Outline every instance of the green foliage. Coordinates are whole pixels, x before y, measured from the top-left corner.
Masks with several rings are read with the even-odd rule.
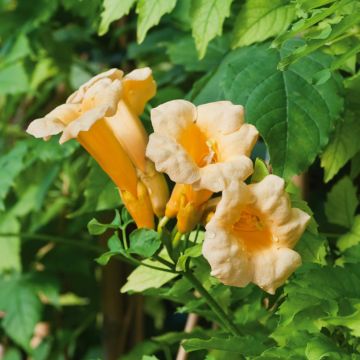
[[[5,317],[2,325],[5,331],[12,339],[26,350],[30,350],[30,339],[33,333],[33,330],[37,322],[40,320],[42,307],[35,288],[30,279],[24,278],[18,278],[14,277],[9,279],[0,279],[0,286],[2,290],[0,301],[0,309],[5,312]]]
[[[14,179],[19,175],[24,166],[24,157],[28,149],[25,143],[19,143],[18,146],[13,149],[8,153],[0,158],[0,166],[3,172],[0,181],[0,211],[5,209],[3,200],[4,200],[7,194],[14,183]]]
[[[192,18],[191,22],[192,26],[192,32],[199,55],[200,60],[204,57],[208,43],[215,37],[222,34],[222,29],[225,18],[229,16],[232,0],[193,0],[191,10]]]
[[[344,234],[340,237],[339,238],[337,242],[337,246],[341,252],[356,245],[360,243],[360,215],[356,215],[353,221],[353,224],[349,232]]]
[[[99,35],[104,35],[108,31],[110,23],[115,20],[119,19],[128,14],[131,8],[135,4],[135,0],[127,0],[123,1],[113,0],[104,0],[103,7],[105,8],[101,14],[101,22],[98,31]]]
[[[148,289],[157,289],[161,287],[173,279],[178,275],[173,273],[154,269],[146,266],[138,266],[129,276],[125,285],[121,288],[121,292],[124,293],[131,291],[132,292],[142,292]],[[165,268],[164,265],[156,261],[146,260],[145,264],[158,267],[159,268]]]
[[[245,356],[253,356],[259,354],[264,348],[262,344],[258,342],[258,339],[251,337],[212,337],[208,339],[191,339],[184,342],[184,346],[185,350],[189,352],[204,349],[213,349],[227,351],[231,353],[236,353],[241,354]]]
[[[357,192],[356,188],[352,182],[349,177],[344,177],[334,185],[329,193],[325,206],[325,211],[329,222],[348,228],[352,226],[356,209],[359,204],[356,193]]]
[[[120,215],[118,211],[115,211],[115,216],[111,223],[109,224],[105,224],[101,223],[94,218],[89,222],[87,227],[90,234],[95,235],[100,235],[104,233],[108,229],[117,229],[119,228],[121,224],[121,220]]]
[[[256,158],[254,166],[254,171],[251,178],[251,183],[255,183],[260,181],[264,179],[268,174],[269,176],[269,171],[267,166],[265,162],[259,158]]]
[[[171,12],[174,8],[177,0],[138,0],[136,11],[139,16],[138,18],[137,35],[138,42],[142,43],[149,29],[154,26],[158,24],[162,16],[167,13]]]
[[[150,257],[155,254],[156,251],[160,248],[161,242],[161,237],[159,233],[153,230],[149,229],[137,229],[131,233],[130,237],[130,241],[129,252],[137,254],[144,257]]]
[[[267,0],[247,0],[236,18],[232,45],[234,48],[244,46],[250,45],[257,42],[261,42],[271,37],[281,34],[286,30],[293,20],[295,16],[295,5],[287,0],[265,1]]]
[[[322,54],[318,53],[303,59],[291,67],[285,72],[275,72],[278,61],[289,52],[298,43],[288,44],[288,45],[279,51],[267,49],[268,44],[241,49],[232,53],[230,57],[224,61],[223,89],[225,97],[236,103],[243,104],[247,109],[247,121],[257,127],[269,148],[272,165],[275,173],[286,178],[305,170],[328,141],[332,125],[339,116],[342,106],[342,100],[339,94],[338,84],[335,78],[330,79],[323,85],[312,84],[312,75],[329,65],[329,59]]]
[[[360,124],[356,115],[348,111],[345,115],[343,120],[338,122],[334,133],[332,139],[327,146],[321,156],[321,165],[325,171],[324,178],[325,182],[330,181],[338,172],[360,149],[360,145],[357,139],[360,132]]]

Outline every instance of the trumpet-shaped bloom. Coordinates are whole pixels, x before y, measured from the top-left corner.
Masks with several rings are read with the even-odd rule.
[[[276,288],[283,284],[292,273],[301,263],[301,256],[292,249],[303,233],[310,218],[308,214],[297,208],[291,208],[291,202],[284,188],[284,180],[274,175],[269,175],[260,182],[249,185],[236,181],[232,182],[225,190],[213,216],[207,225],[203,250],[203,254],[210,264],[212,270],[211,274],[225,284],[242,287],[252,282],[271,294],[275,292]]]
[[[257,139],[258,133],[255,127],[244,123],[243,116],[243,106],[235,105],[228,101],[221,101],[202,105],[195,107],[192,103],[182,100],[174,100],[161,105],[151,111],[151,119],[155,133],[151,134],[147,150],[147,156],[153,160],[158,171],[167,173],[172,180],[177,182],[166,208],[166,216],[171,217],[177,216],[179,232],[186,232],[191,231],[201,217],[203,206],[213,193],[222,190],[233,179],[243,180],[251,174],[253,169],[251,160],[248,158]]]
[[[117,69],[112,69],[96,76],[83,85],[67,99],[66,104],[61,105],[44,117],[33,121],[26,131],[35,136],[47,139],[51,136],[62,132],[60,143],[76,138],[81,144],[94,158],[119,188],[122,198],[139,227],[154,227],[153,210],[157,215],[164,211],[168,190],[164,179],[160,179],[162,175],[155,172],[152,164],[145,157],[145,151],[148,140],[146,132],[138,116],[142,112],[147,101],[155,94],[156,86],[149,68],[135,70],[124,77],[123,72]]]
[[[212,192],[208,190],[201,190],[195,191],[191,185],[185,184],[176,184],[173,190],[170,198],[166,206],[166,210],[165,215],[170,218],[177,216],[177,228],[180,233],[185,233],[189,232],[200,222],[205,204],[211,196]]]
[[[185,100],[174,100],[161,105],[151,111],[151,116],[154,132],[150,137],[146,155],[153,160],[158,171],[167,173],[174,182],[184,184],[193,184],[194,190],[205,189],[215,192],[222,190],[228,183],[230,179],[236,178],[243,180],[252,173],[252,162],[248,157],[258,137],[258,132],[253,125],[244,124],[243,115],[243,106],[235,105],[228,101],[222,101],[201,105],[197,107]]]

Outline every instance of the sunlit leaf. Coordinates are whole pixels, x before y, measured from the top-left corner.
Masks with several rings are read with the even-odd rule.
[[[192,34],[195,40],[196,47],[199,54],[199,58],[202,59],[205,55],[208,43],[218,35],[222,35],[222,29],[224,21],[230,14],[230,8],[233,0],[193,0],[191,10],[192,18],[191,22],[192,30]]]
[[[280,34],[288,28],[295,16],[295,4],[290,2],[289,0],[277,0],[273,1],[261,0],[247,0],[244,5],[240,10],[239,14],[236,18],[232,44],[233,48],[244,46],[263,41],[269,38]]]
[[[128,14],[130,10],[135,3],[136,0],[104,0],[103,5],[104,9],[101,15],[101,22],[98,31],[99,35],[103,35],[108,31],[110,23],[112,22],[123,17],[123,16]]]
[[[177,0],[139,0],[136,8],[136,12],[139,16],[138,15],[137,36],[138,43],[142,43],[149,29],[156,25],[160,22],[161,17],[165,14],[170,12],[174,9]]]

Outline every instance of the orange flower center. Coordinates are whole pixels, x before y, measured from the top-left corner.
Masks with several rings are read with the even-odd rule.
[[[261,215],[252,209],[246,209],[242,211],[238,220],[232,227],[233,232],[237,238],[241,241],[246,251],[251,252],[255,252],[270,247],[272,244],[272,237],[271,233],[262,220]]]
[[[182,132],[178,141],[183,147],[193,160],[199,167],[203,167],[209,164],[218,162],[217,149],[217,145],[212,139],[208,139],[204,133],[200,129],[196,124],[191,124],[185,128]]]

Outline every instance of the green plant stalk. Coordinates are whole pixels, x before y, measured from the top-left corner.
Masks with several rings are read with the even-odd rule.
[[[176,232],[175,236],[174,237],[172,242],[173,246],[173,248],[177,248],[178,244],[179,245],[181,238],[183,234],[179,232]]]
[[[166,225],[170,219],[171,218],[169,218],[165,216],[161,218],[158,224],[157,231],[160,235],[162,234],[163,230],[163,229]]]
[[[218,317],[219,321],[232,335],[236,336],[240,336],[242,335],[239,329],[235,325],[230,318],[225,312],[218,304],[216,301],[210,294],[203,286],[190,270],[181,273],[194,287],[204,298],[211,309],[216,315]]]
[[[280,47],[283,42],[293,37],[297,34],[302,32],[307,29],[334,13],[337,10],[343,6],[347,5],[352,0],[343,0],[341,1],[335,2],[334,4],[322,12],[313,16],[305,21],[305,22],[302,27],[295,29],[297,30],[291,30],[276,38],[271,45],[271,47]]]
[[[346,53],[341,56],[331,64],[331,70],[335,70],[339,68],[344,63],[352,56],[355,55],[360,52],[360,44],[359,44]]]
[[[126,226],[122,226],[121,229],[122,231],[122,235],[124,247],[125,250],[128,250],[128,244],[126,230]]]

